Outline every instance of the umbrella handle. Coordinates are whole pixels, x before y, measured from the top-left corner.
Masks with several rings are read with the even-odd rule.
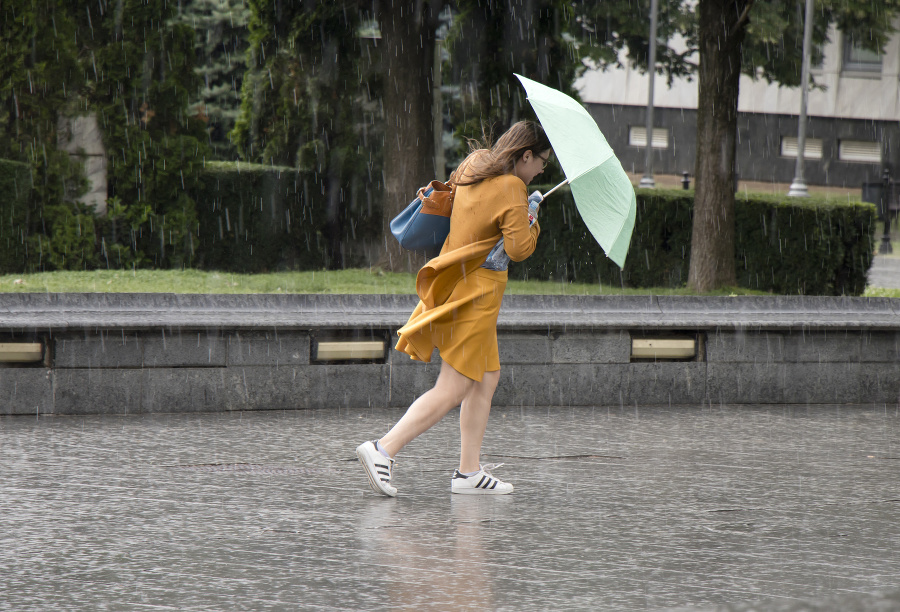
[[[568,184],[569,180],[567,179],[556,186],[544,194],[543,195],[544,200],[545,198],[564,185]]]

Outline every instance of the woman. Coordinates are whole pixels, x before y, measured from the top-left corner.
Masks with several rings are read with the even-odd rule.
[[[552,148],[542,128],[534,122],[519,122],[512,126],[490,149],[475,149],[449,178],[456,188],[449,233],[439,256],[427,263],[417,275],[416,288],[421,300],[406,325],[398,331],[400,339],[395,347],[417,360],[429,362],[434,348],[438,347],[443,363],[435,386],[416,400],[401,419],[383,438],[361,444],[356,451],[374,491],[393,497],[398,492],[391,484],[394,456],[409,442],[441,420],[451,409],[460,405],[460,465],[451,478],[451,492],[467,494],[508,494],[514,487],[492,476],[480,462],[480,450],[500,370],[496,324],[508,272],[481,268],[493,246],[503,237],[505,250],[513,261],[522,261],[533,253],[540,230],[537,222],[530,226],[526,185],[544,170]]]

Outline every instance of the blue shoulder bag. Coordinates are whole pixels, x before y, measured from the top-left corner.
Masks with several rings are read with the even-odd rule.
[[[417,192],[417,197],[398,215],[390,222],[390,230],[403,248],[416,251],[424,251],[429,258],[439,253],[449,233],[451,215],[456,186],[435,180]]]

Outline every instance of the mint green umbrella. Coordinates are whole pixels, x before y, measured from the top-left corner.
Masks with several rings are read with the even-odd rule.
[[[565,94],[516,74],[553,147],[553,151],[568,179],[547,193],[545,197],[564,184],[569,184],[578,210],[588,229],[610,258],[622,269],[624,264],[634,226],[636,213],[636,200],[633,186],[596,123],[581,104]]]

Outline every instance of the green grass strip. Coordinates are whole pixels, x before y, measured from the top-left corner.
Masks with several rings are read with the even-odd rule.
[[[247,274],[188,270],[120,270],[64,271],[0,276],[0,292],[35,292],[66,293],[71,292],[134,293],[268,294],[415,294],[415,275],[406,273],[391,273],[376,269],[357,269],[334,271],[314,271]],[[563,283],[552,281],[509,281],[507,294],[556,295],[693,295],[687,288],[648,288],[636,289],[594,284]],[[764,295],[764,293],[743,288],[731,288],[712,292],[706,295]]]

